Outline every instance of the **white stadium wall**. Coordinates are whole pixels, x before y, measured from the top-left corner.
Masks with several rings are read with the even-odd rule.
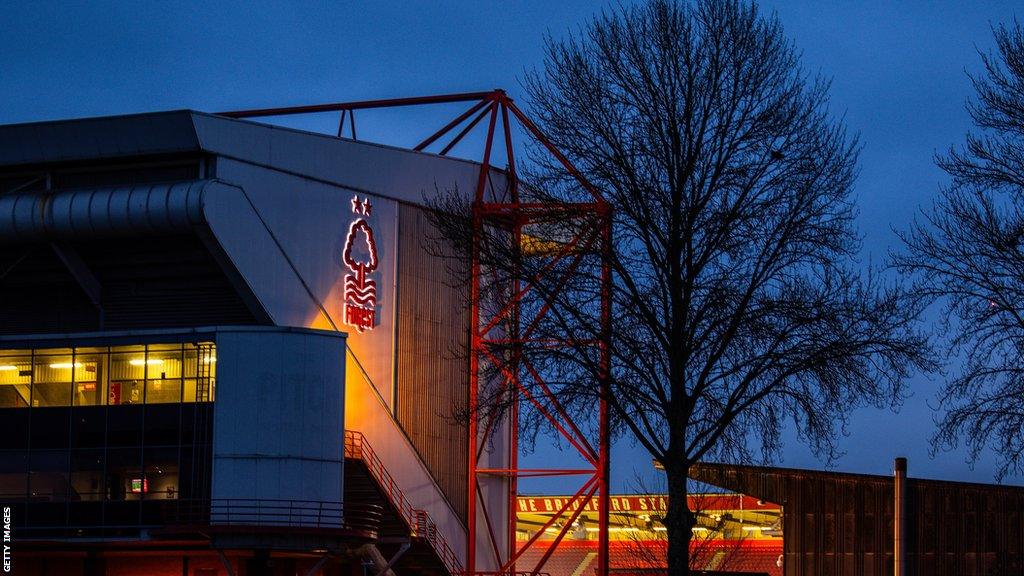
[[[344,426],[344,376],[341,360],[345,352],[345,337],[335,332],[268,328],[231,327],[218,329],[216,334],[218,383],[214,408],[213,471],[211,495],[212,499],[301,500],[330,503],[343,501],[342,473],[344,458],[343,438],[335,432]]]

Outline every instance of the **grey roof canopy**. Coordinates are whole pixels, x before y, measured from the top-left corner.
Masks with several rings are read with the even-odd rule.
[[[447,187],[470,190],[479,172],[479,163],[399,148],[187,110],[0,126],[0,171],[11,173],[18,167],[30,168],[49,164],[112,161],[165,156],[205,155],[226,157],[296,175],[421,205],[424,192]],[[504,173],[494,168],[491,177],[497,187],[504,181]]]
[[[202,149],[200,138],[194,119],[199,113],[184,110],[167,112],[7,125],[0,126],[0,166],[7,166],[104,159],[175,153],[198,152]]]

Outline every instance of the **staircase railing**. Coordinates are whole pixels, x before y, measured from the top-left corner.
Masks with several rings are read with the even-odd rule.
[[[433,549],[451,574],[460,574],[464,571],[459,559],[426,511],[414,508],[392,477],[361,432],[346,430],[344,434],[345,457],[361,460],[409,529],[412,537],[426,541]]]

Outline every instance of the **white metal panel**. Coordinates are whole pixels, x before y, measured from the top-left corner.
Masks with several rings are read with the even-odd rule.
[[[343,502],[342,476],[344,457],[344,335],[333,332],[255,328],[219,328],[217,334],[217,396],[215,404],[212,498],[310,500],[328,502]]]
[[[204,197],[204,217],[216,240],[274,323],[281,326],[310,327],[322,327],[315,322],[318,312],[306,294],[301,280],[252,205],[245,191],[238,187],[218,183],[216,187]]]

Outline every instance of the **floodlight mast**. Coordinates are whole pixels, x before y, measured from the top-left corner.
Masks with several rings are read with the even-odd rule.
[[[350,138],[356,139],[355,110],[473,102],[470,107],[413,148],[418,152],[447,141],[437,154],[445,156],[486,118],[487,128],[472,210],[473,239],[482,237],[484,230],[496,225],[509,230],[516,250],[522,250],[523,226],[554,217],[570,217],[592,224],[566,245],[574,248],[558,250],[543,270],[551,270],[561,262],[571,271],[586,254],[600,253],[600,337],[589,342],[598,348],[600,370],[597,448],[583,433],[552,392],[541,373],[519,354],[508,355],[496,351],[512,342],[519,346],[531,343],[531,327],[547,310],[553,296],[537,311],[524,311],[523,297],[540,282],[546,282],[545,294],[557,295],[566,285],[564,276],[538,274],[528,282],[514,279],[509,302],[493,313],[479,305],[485,281],[476,241],[471,264],[471,323],[467,473],[467,549],[464,576],[510,576],[539,573],[587,504],[598,498],[598,576],[607,576],[609,567],[608,549],[610,453],[609,408],[611,353],[611,277],[612,209],[603,197],[501,89],[493,91],[226,112],[219,115],[236,118],[246,118],[339,112],[338,137],[348,125]],[[513,136],[513,120],[572,176],[589,198],[587,202],[521,202]],[[519,477],[579,476],[584,481],[577,491],[537,533],[520,548],[516,536],[516,501]],[[519,403],[525,399],[588,464],[582,468],[520,468],[518,434]],[[502,424],[492,419],[481,426],[479,406],[483,364],[493,366],[516,397],[510,401],[507,416],[508,441],[507,468],[490,468],[483,465],[484,448]],[[492,517],[481,495],[481,480],[507,477],[507,540],[499,542]],[[568,513],[569,518],[534,566],[523,566],[522,556],[555,522]],[[488,570],[479,569],[478,533],[485,538],[492,556]],[[491,165],[496,142],[506,150],[507,166],[504,170]],[[500,192],[490,185],[492,172],[503,173],[508,185]],[[553,345],[580,346],[579,341],[566,340]],[[500,324],[501,337],[490,336]]]

